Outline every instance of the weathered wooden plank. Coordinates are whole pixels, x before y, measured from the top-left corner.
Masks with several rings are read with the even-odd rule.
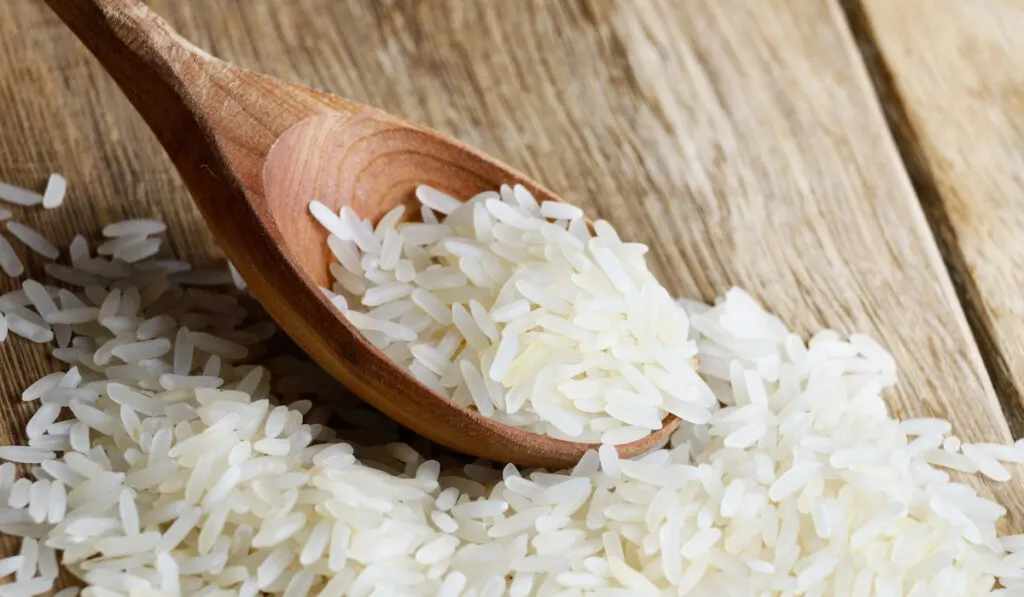
[[[890,119],[931,223],[934,228],[1010,424],[1017,438],[1024,435],[1024,304],[1019,291],[1024,282],[1024,110],[1024,4],[1010,0],[989,0],[967,3],[945,0],[924,5],[906,0],[865,0],[847,5],[864,43],[878,48],[873,67],[877,86],[888,98]]]

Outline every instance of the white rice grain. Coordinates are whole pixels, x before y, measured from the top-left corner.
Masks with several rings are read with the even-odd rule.
[[[110,238],[126,236],[149,235],[159,234],[166,230],[166,226],[163,222],[152,219],[128,219],[105,226],[101,232],[104,237]]]
[[[8,240],[4,237],[0,235],[0,267],[7,276],[14,277],[18,277],[24,273],[24,267],[20,259]]]
[[[10,233],[27,247],[33,251],[51,260],[56,259],[59,255],[59,249],[54,245],[40,233],[26,225],[13,221],[7,221],[7,227]]]
[[[0,200],[5,201],[11,204],[23,206],[32,206],[41,204],[43,201],[43,196],[29,190],[6,183],[0,182]]]
[[[422,204],[436,211],[446,215],[450,214],[463,204],[460,201],[434,188],[424,185],[418,185],[415,191],[417,197]]]
[[[581,209],[573,205],[566,203],[546,200],[541,203],[540,208],[540,213],[544,218],[553,219],[575,220],[583,217],[583,213]]]
[[[63,203],[67,187],[67,181],[62,175],[55,173],[51,173],[48,180],[41,202],[44,209],[54,209],[58,207]]]

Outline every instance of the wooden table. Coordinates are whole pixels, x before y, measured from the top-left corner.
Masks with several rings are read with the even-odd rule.
[[[889,399],[895,414],[947,416],[963,439],[1005,441],[1024,435],[1024,298],[1024,39],[1024,3],[1011,0],[565,0],[152,0],[151,4],[185,35],[212,52],[247,67],[372,104],[446,132],[501,158],[618,227],[623,235],[651,244],[652,265],[674,293],[710,299],[734,285],[745,286],[802,333],[828,327],[872,333],[896,354],[902,383]],[[214,263],[219,253],[161,148],[99,65],[38,0],[6,0],[0,4],[0,179],[39,189],[51,170],[66,174],[72,186],[61,211],[26,210],[17,216],[65,245],[79,229],[97,232],[102,223],[128,216],[158,216],[170,223],[172,248],[185,258]],[[29,409],[17,399],[23,386],[56,366],[41,348],[16,339],[0,346],[0,444],[19,440]],[[1010,528],[1024,530],[1024,490],[1015,483],[989,488],[1010,509]]]

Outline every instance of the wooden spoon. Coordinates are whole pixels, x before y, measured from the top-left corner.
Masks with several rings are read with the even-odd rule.
[[[329,287],[327,235],[309,214],[308,203],[315,199],[336,210],[348,204],[362,217],[378,218],[398,204],[416,205],[413,189],[425,183],[461,199],[506,184],[523,184],[541,200],[558,200],[551,192],[507,166],[437,132],[358,103],[261,75],[221,61],[185,40],[139,0],[45,0],[102,63],[156,135],[177,168],[221,246],[271,316],[320,365],[358,395],[401,424],[430,439],[454,449],[488,459],[555,468],[571,467],[591,445],[559,440],[500,424],[430,391],[363,338],[322,295],[317,286]],[[670,415],[660,430],[639,441],[617,446],[622,457],[634,456],[663,442],[680,422]]]

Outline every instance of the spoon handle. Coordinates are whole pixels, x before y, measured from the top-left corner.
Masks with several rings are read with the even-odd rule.
[[[261,164],[274,141],[293,124],[313,114],[329,111],[352,113],[359,107],[340,98],[290,84],[224,62],[189,42],[140,0],[44,0],[104,66],[159,139],[195,196],[204,194],[196,190],[196,183],[211,176],[232,179],[245,191],[262,191]]]
[[[139,0],[45,0],[49,6],[99,60],[169,152],[188,133],[194,132],[196,113],[204,111],[201,105],[188,106],[188,99],[203,97],[196,93],[211,83],[210,76],[215,67],[226,65],[198,49],[175,32],[170,25]]]

